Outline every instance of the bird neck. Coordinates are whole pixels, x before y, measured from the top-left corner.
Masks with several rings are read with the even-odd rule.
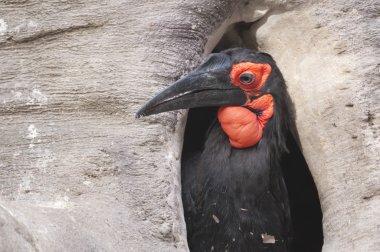
[[[274,112],[274,104],[272,95],[267,94],[253,100],[249,100],[244,106],[228,106],[220,107],[218,111],[218,118],[223,130],[227,135],[232,146],[236,148],[246,148],[254,146],[261,140],[265,126],[272,117]]]

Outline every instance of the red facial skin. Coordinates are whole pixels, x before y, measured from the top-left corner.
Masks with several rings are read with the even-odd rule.
[[[268,64],[261,64],[249,62],[245,62],[233,65],[230,75],[231,80],[233,85],[237,86],[243,90],[247,95],[247,101],[244,105],[256,110],[262,111],[260,117],[248,109],[241,106],[225,106],[218,109],[218,118],[225,133],[228,135],[231,145],[236,148],[247,148],[256,145],[261,140],[264,128],[269,119],[273,116],[274,108],[273,98],[272,95],[267,94],[253,100],[249,99],[249,95],[259,95],[260,93],[259,89],[265,84],[271,72],[271,66]],[[249,81],[243,82],[240,77],[244,74],[254,75],[254,77],[251,82]]]

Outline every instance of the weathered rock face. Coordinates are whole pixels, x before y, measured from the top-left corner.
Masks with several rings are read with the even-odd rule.
[[[0,247],[8,251],[30,250],[49,251],[170,251],[187,249],[182,218],[179,188],[179,166],[181,143],[174,131],[183,128],[175,113],[135,121],[135,112],[150,97],[200,61],[208,35],[228,16],[233,7],[231,1],[197,1],[179,3],[175,1],[97,1],[67,2],[8,1],[0,3],[0,48],[1,52],[0,81],[0,125],[1,129],[0,178],[1,190]]]
[[[255,34],[260,49],[270,52],[274,56],[283,72],[297,110],[297,124],[305,156],[318,187],[324,218],[324,232],[325,240],[324,251],[376,251],[380,249],[380,217],[376,212],[380,207],[379,189],[380,185],[379,155],[380,147],[378,135],[380,99],[379,90],[379,26],[375,19],[375,3],[370,1],[329,1],[310,5],[298,6],[291,10],[268,16],[266,20],[259,24]]]
[[[286,79],[297,110],[297,122],[305,155],[318,187],[324,214],[325,251],[375,251],[380,249],[379,238],[379,142],[378,138],[379,90],[378,80],[379,30],[375,1],[316,1],[312,3],[273,1],[252,1],[248,5],[235,1],[126,1],[40,2],[32,1],[5,1],[0,4],[0,126],[2,130],[0,156],[0,249],[8,251],[187,251],[186,238],[180,199],[179,163],[186,112],[176,112],[135,120],[134,114],[147,99],[198,64],[216,45],[229,24],[241,21],[251,22],[261,18],[242,39],[256,41],[259,48],[272,54],[277,61]]]

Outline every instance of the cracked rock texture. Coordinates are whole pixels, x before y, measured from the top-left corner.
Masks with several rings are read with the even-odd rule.
[[[75,1],[4,0],[0,5],[0,251],[187,251],[185,228],[181,210],[179,171],[182,137],[186,116],[186,112],[173,112],[136,120],[134,115],[138,108],[154,94],[195,67],[216,44],[230,24],[242,21],[254,22],[245,38],[274,56],[283,72],[297,109],[297,123],[305,155],[319,190],[324,216],[325,251],[380,251],[380,228],[379,109],[379,4],[374,1],[256,1],[244,2],[228,0],[154,1],[143,0]]]

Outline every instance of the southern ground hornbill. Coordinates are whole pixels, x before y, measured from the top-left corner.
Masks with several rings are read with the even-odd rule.
[[[252,50],[236,48],[213,54],[200,66],[191,73],[160,93],[138,111],[137,116],[144,116],[173,110],[189,108],[212,107],[200,118],[208,128],[196,126],[201,122],[189,122],[199,132],[191,131],[202,136],[199,140],[184,140],[192,143],[184,146],[182,161],[182,196],[190,250],[195,251],[320,251],[322,243],[321,226],[321,211],[315,187],[309,171],[298,167],[306,164],[298,147],[298,135],[295,126],[293,108],[283,77],[271,56],[267,54]],[[193,138],[188,133],[188,126],[186,130],[187,138]]]

